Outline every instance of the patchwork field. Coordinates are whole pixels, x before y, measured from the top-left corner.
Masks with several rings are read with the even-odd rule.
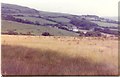
[[[12,21],[2,20],[1,24],[2,22],[2,28],[1,32],[15,31],[18,33],[26,33],[30,32],[35,35],[40,35],[44,32],[46,31],[53,35],[58,36],[77,36],[79,35],[73,32],[71,32],[64,30],[60,29],[47,26],[40,26],[25,24]]]
[[[2,39],[2,74],[5,75],[117,75],[118,73],[118,39],[114,37],[107,38],[99,37],[81,37],[55,36],[32,36],[12,35],[1,35]]]
[[[108,27],[118,27],[118,24],[110,23],[103,22],[97,21],[91,21],[93,22],[99,25],[99,26]]]

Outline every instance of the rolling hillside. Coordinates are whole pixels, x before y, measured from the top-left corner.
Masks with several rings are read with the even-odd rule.
[[[2,33],[5,33],[9,31],[15,31],[19,33],[20,35],[20,33],[27,34],[29,32],[30,32],[35,35],[40,35],[45,31],[49,32],[51,34],[58,36],[78,36],[78,34],[73,32],[65,31],[67,30],[62,30],[57,28],[46,26],[42,26],[30,25],[16,22],[4,20],[2,20]]]
[[[118,24],[119,22],[94,15],[75,15],[60,13],[56,13],[41,11],[31,8],[12,4],[8,4],[2,3],[1,11],[1,34],[2,32],[1,37],[2,38],[1,42],[2,56],[1,54],[2,61],[1,59],[2,64],[1,71],[2,75],[56,75],[118,75],[118,67],[120,67],[120,65],[118,65],[118,42],[119,38],[118,38],[120,31],[118,31]]]
[[[30,28],[34,29],[35,29],[34,32],[32,29],[32,31],[30,30],[33,34],[38,35],[42,32],[48,32],[52,34],[50,35],[69,35],[67,36],[75,35],[73,36],[79,35],[79,32],[83,32],[85,33],[91,31],[98,31],[102,33],[109,34],[117,35],[118,28],[117,21],[112,20],[99,17],[100,16],[92,15],[83,15],[81,16],[68,14],[58,13],[46,12],[42,11],[38,11],[38,10],[26,7],[17,5],[9,4],[2,3],[1,12],[2,10],[2,21],[3,19],[2,26],[2,32],[6,32],[7,27],[5,26],[9,26],[9,30],[13,30],[11,26],[7,24],[8,22],[14,25],[15,28],[16,26],[16,30],[17,29],[20,27],[17,25],[21,24],[22,29],[17,30],[17,31],[23,33],[28,32]],[[37,28],[41,31],[37,31],[36,28],[36,27],[37,25]],[[24,26],[28,26],[29,28],[24,28]],[[106,29],[109,29],[109,32],[106,32]],[[32,25],[32,27],[30,26],[28,25]],[[95,29],[98,28],[100,29]],[[43,29],[44,28],[46,29]]]

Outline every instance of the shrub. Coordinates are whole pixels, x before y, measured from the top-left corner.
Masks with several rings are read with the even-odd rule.
[[[5,15],[7,16],[2,16],[2,19],[5,20],[10,20],[14,21],[15,19],[15,17],[11,15]]]
[[[101,33],[97,31],[92,31],[88,32],[84,35],[87,37],[100,37],[101,35]]]
[[[75,32],[80,34],[78,35],[80,36],[84,36],[85,35],[84,32],[80,31]]]
[[[104,30],[101,28],[94,28],[94,31],[98,31],[102,32]]]
[[[8,31],[8,35],[18,35],[18,33],[14,31]]]
[[[27,32],[27,35],[31,35],[31,32]]]
[[[66,27],[64,26],[60,26],[57,28],[65,30],[70,30]]]
[[[52,35],[48,32],[43,32],[42,35],[45,36],[50,36]]]
[[[39,25],[41,24],[37,21],[35,21],[35,25]]]

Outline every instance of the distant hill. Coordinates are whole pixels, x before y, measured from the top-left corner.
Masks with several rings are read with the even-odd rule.
[[[118,17],[114,16],[115,17],[110,17],[106,16],[108,17],[103,17],[109,19],[116,21],[118,21]]]
[[[9,30],[13,30],[12,26],[12,24],[10,28],[10,25],[8,24],[4,24],[6,23],[4,22],[9,23],[7,22],[17,24],[13,26],[18,30],[19,30],[18,32],[20,32],[23,31],[23,32],[23,33],[28,31],[29,33],[29,29],[32,29],[33,34],[38,35],[39,35],[39,33],[48,31],[50,33],[53,35],[65,35],[71,36],[76,35],[78,36],[80,31],[84,32],[85,33],[87,31],[98,31],[102,33],[113,34],[117,35],[116,34],[117,28],[117,21],[110,19],[104,18],[94,15],[80,15],[82,16],[68,14],[60,13],[56,13],[41,11],[31,8],[17,5],[11,4],[2,3],[1,11],[2,17],[2,28],[3,26],[2,32],[4,32],[8,31],[8,27],[7,27],[3,27],[8,25],[9,25]],[[20,25],[18,26],[19,23],[24,24],[21,26],[28,26],[30,27],[28,28],[22,28],[21,31],[19,29],[18,27],[22,25]],[[110,29],[109,30],[109,32],[105,32],[106,28]],[[47,31],[48,27],[50,27],[51,30]],[[39,28],[39,30],[37,34],[36,30],[38,28]],[[36,27],[37,25],[38,27],[36,29]],[[44,26],[45,28],[44,30],[43,28]],[[32,25],[32,28],[31,26],[28,25],[31,25]],[[11,22],[8,21],[13,21]],[[34,27],[33,26],[35,26],[35,29]],[[23,29],[25,30],[24,31],[23,30],[22,29]],[[25,24],[29,24],[27,25]],[[43,27],[41,28],[39,27]]]

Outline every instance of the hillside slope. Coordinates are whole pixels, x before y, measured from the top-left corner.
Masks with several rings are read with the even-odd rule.
[[[41,26],[46,28],[46,26],[48,26],[54,28],[54,29],[49,31],[46,29],[44,29],[40,28],[41,31],[45,30],[44,31],[44,32],[48,31],[49,32],[53,34],[51,35],[56,35],[56,34],[60,35],[64,35],[68,34],[68,37],[70,32],[70,36],[72,32],[72,35],[75,34],[75,37],[77,32],[77,36],[81,30],[83,32],[86,33],[84,32],[94,31],[98,31],[102,33],[111,34],[117,35],[118,27],[117,22],[109,19],[102,18],[98,16],[94,15],[80,15],[82,16],[68,14],[60,13],[56,13],[40,11],[35,9],[30,8],[22,6],[11,4],[2,3],[1,11],[2,15],[2,20],[8,20],[3,22],[12,21],[13,24],[13,22],[22,23],[24,25],[28,24],[29,25],[34,25],[36,28],[36,25],[40,27],[41,27]],[[64,31],[59,33],[58,33],[57,30],[59,30]],[[4,29],[6,28],[2,28],[2,33],[3,32],[5,31]],[[2,27],[4,26],[4,23],[2,23]],[[107,28],[107,31],[110,31],[108,32],[106,32],[106,31]],[[27,32],[27,29],[23,29],[26,30]],[[17,23],[16,26],[18,25]],[[22,29],[21,32],[23,31]],[[38,32],[37,34],[39,34]],[[54,32],[51,32],[52,31]]]
[[[40,35],[44,32],[46,32],[44,31],[48,32],[53,35],[58,36],[78,36],[78,34],[73,32],[65,31],[67,30],[62,30],[57,28],[46,26],[42,26],[30,25],[16,22],[4,20],[2,20],[2,33],[5,33],[10,31],[14,31],[18,33],[19,34],[26,34],[30,32],[31,34],[36,35]]]

